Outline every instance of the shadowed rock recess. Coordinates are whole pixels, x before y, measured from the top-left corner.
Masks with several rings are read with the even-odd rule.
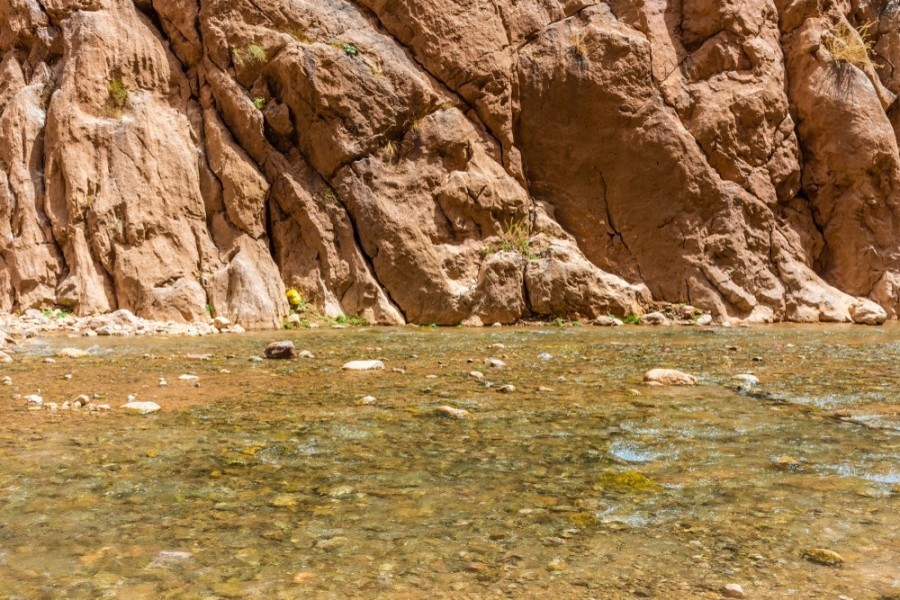
[[[511,323],[523,317],[639,315],[654,301],[690,303],[724,319],[881,322],[900,313],[900,3],[896,0],[611,0],[0,0],[0,311],[62,305],[81,315],[126,308],[145,318],[206,321],[209,311],[249,327],[278,327],[288,310],[283,290],[293,287],[327,316],[358,315],[374,323]]]

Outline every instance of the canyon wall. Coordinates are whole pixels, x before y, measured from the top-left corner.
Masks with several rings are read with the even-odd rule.
[[[374,323],[511,323],[523,317],[638,315],[655,301],[692,304],[725,318],[753,321],[879,321],[900,311],[900,0],[0,0],[0,311],[61,305],[80,315],[127,308],[147,318],[193,321],[221,314],[247,327],[277,327],[288,310],[283,290],[293,287],[327,316],[358,315]]]

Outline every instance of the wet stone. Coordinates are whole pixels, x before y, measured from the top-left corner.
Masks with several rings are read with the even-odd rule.
[[[57,357],[64,358],[81,358],[90,357],[91,353],[87,351],[75,348],[64,348],[57,352]]]
[[[467,419],[470,415],[469,411],[445,405],[435,408],[435,413],[441,416],[449,417],[459,419]]]
[[[829,549],[821,548],[813,548],[803,552],[803,557],[807,560],[814,563],[825,566],[839,566],[843,564],[844,560],[842,556],[836,552]]]
[[[670,320],[662,313],[658,312],[652,312],[640,317],[640,325],[649,325],[654,326],[667,325],[671,324]]]
[[[289,359],[298,358],[298,353],[292,341],[277,341],[269,344],[265,350],[265,357],[269,359]]]
[[[733,583],[729,583],[724,586],[722,590],[722,595],[727,598],[746,598],[747,596],[740,584]]]
[[[733,380],[739,382],[742,386],[749,387],[753,387],[759,385],[759,379],[755,375],[749,374],[739,374],[732,377]]]
[[[341,368],[345,370],[356,371],[384,370],[385,366],[383,362],[379,360],[358,360],[345,363]]]
[[[160,411],[162,407],[154,402],[144,401],[145,402],[133,401],[134,402],[129,402],[122,406],[122,409],[127,413],[141,415],[146,415],[155,413]],[[102,409],[99,405],[98,409]]]
[[[646,384],[654,384],[668,386],[696,385],[697,381],[696,377],[674,369],[653,369],[645,373],[643,380]]]

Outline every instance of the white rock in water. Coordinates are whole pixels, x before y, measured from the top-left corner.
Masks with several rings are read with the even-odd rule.
[[[184,381],[190,382],[194,382],[199,381],[199,377],[195,375],[187,374],[181,374],[178,379]]]
[[[386,368],[384,364],[381,360],[361,360],[359,361],[352,361],[344,364],[342,368],[346,370],[366,371],[367,370],[378,370]]]
[[[709,314],[704,314],[699,317],[696,321],[696,325],[701,326],[707,326],[713,323],[713,317]]]
[[[145,415],[154,413],[160,411],[161,407],[157,404],[153,402],[144,401],[142,402],[130,402],[122,406],[122,409],[131,414]]]
[[[755,386],[759,384],[759,379],[755,375],[749,374],[739,374],[732,377],[733,380],[739,381],[749,387]]]
[[[2,385],[9,386],[11,386],[13,382],[11,377],[7,376],[4,376],[2,380]]]
[[[39,407],[43,405],[43,401],[42,397],[38,395],[33,394],[31,395],[26,395],[24,398],[28,406],[35,406]]]
[[[642,316],[639,321],[641,325],[669,325],[670,321],[665,315],[659,312],[652,312]]]
[[[7,353],[0,351],[0,362],[5,363],[9,363],[13,362],[13,361],[12,357],[7,354]]]
[[[693,376],[677,370],[671,369],[652,369],[645,374],[643,379],[645,383],[651,384],[671,386],[684,385],[697,385],[697,379]]]
[[[735,583],[731,583],[724,586],[722,593],[725,597],[732,598],[746,598],[746,594],[743,589],[741,585]]]
[[[187,562],[193,560],[193,556],[192,553],[183,551],[165,551],[165,550],[157,553],[150,565],[152,567],[158,568],[170,565]]]
[[[213,324],[216,328],[220,330],[228,328],[232,324],[228,318],[222,316],[218,316],[213,320]]]
[[[871,300],[860,298],[851,306],[849,311],[854,323],[868,325],[882,325],[887,319],[887,314],[882,307]]]
[[[617,318],[610,316],[601,316],[593,321],[593,325],[599,326],[610,327],[616,327],[624,325],[623,321]]]
[[[376,399],[376,398],[370,395],[367,395],[362,398],[359,402],[359,404],[364,405],[368,405],[375,404],[377,400]]]
[[[470,413],[466,410],[444,405],[436,408],[435,412],[440,415],[451,417],[459,419],[465,419],[469,417]]]
[[[91,354],[87,351],[75,348],[65,348],[57,352],[57,357],[66,358],[82,358],[91,356]]]
[[[506,363],[500,359],[494,358],[490,358],[485,361],[487,365],[493,368],[502,368],[506,367]]]

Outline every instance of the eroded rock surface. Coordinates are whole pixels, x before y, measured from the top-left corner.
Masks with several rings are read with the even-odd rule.
[[[0,310],[63,306],[80,316],[127,309],[144,318],[185,321],[225,319],[244,327],[278,327],[288,310],[283,290],[294,287],[325,316],[359,315],[374,323],[512,323],[523,317],[596,317],[642,315],[654,300],[690,304],[722,319],[862,322],[873,325],[900,314],[900,10],[897,1],[707,0],[500,0],[493,2],[423,0],[0,0]],[[864,51],[850,59],[835,50],[841,43]]]

